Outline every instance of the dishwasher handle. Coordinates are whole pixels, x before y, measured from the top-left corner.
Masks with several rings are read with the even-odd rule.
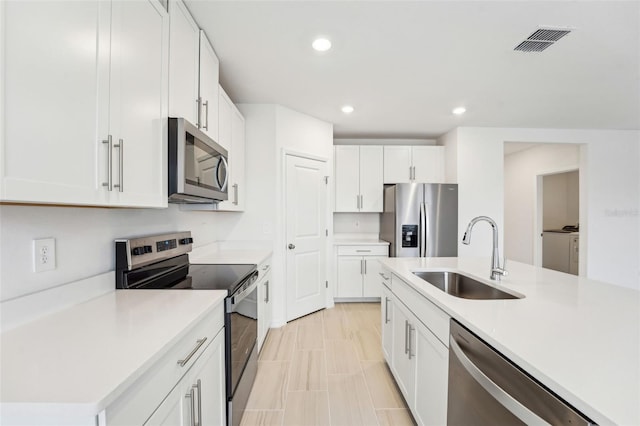
[[[507,410],[526,424],[531,425],[549,425],[549,423],[537,415],[519,402],[500,387],[492,380],[468,358],[453,336],[450,336],[450,348],[465,369],[482,388],[487,392],[499,403]]]

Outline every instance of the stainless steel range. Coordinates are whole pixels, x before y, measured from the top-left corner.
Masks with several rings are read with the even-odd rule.
[[[225,353],[227,408],[227,425],[232,426],[239,425],[257,372],[257,283],[258,273],[255,265],[229,265],[191,264],[188,257],[193,241],[190,231],[128,239],[116,240],[116,289],[168,289],[226,290],[228,294],[225,300]]]

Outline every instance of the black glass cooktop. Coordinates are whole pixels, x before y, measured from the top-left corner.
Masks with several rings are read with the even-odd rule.
[[[256,270],[256,265],[236,264],[189,264],[187,255],[178,257],[155,263],[126,273],[124,278],[127,288],[138,289],[176,289],[213,290],[226,290],[231,294],[239,284]]]

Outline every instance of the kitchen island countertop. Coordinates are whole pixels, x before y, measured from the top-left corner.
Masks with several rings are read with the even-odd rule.
[[[507,266],[509,275],[500,282],[488,280],[490,259],[466,258],[390,258],[381,260],[383,266],[412,286],[415,290],[480,337],[576,408],[599,424],[640,425],[640,291],[511,261]],[[442,291],[411,273],[423,270],[462,272],[488,284],[526,297],[513,300],[472,300],[457,298]]]

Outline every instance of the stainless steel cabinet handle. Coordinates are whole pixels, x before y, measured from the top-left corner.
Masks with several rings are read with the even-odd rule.
[[[238,184],[234,184],[233,186],[234,190],[234,200],[233,204],[236,205],[238,205]]]
[[[123,139],[119,139],[119,143],[115,145],[114,146],[114,147],[119,149],[119,183],[113,186],[119,188],[119,192],[123,192],[123,178],[124,174],[123,172],[124,168],[123,161]]]
[[[202,127],[201,112],[202,98],[200,97],[198,97],[196,101],[197,105],[197,112],[196,125],[199,130]]]
[[[363,197],[362,195],[358,196],[360,197],[360,209],[364,209]]]
[[[385,277],[384,273],[380,272],[379,271],[379,275],[385,280],[387,280],[390,278],[386,276]]]
[[[360,272],[362,276],[363,274],[363,261],[361,258],[360,263]]]
[[[191,418],[191,425],[193,426],[197,426],[196,422],[196,418],[195,395],[195,386],[192,386],[192,387],[189,393],[184,396],[187,396],[185,397],[190,399],[190,403],[191,407],[190,406]]]
[[[205,123],[207,123],[203,126],[204,130],[209,130],[209,126],[208,125],[209,122],[208,117],[209,111],[208,104],[209,106],[209,101],[205,101],[203,105],[205,109]]]
[[[107,145],[108,152],[107,159],[107,182],[103,182],[101,185],[108,188],[108,192],[113,190],[112,174],[112,167],[113,153],[112,155],[113,148],[112,135],[108,135],[107,140],[103,140],[102,143]]]
[[[356,195],[357,208],[359,211],[360,207],[360,199],[359,195]]]
[[[366,276],[367,272],[367,260],[365,259],[363,260],[364,266],[364,273]]]
[[[198,393],[198,420],[196,424],[196,426],[201,426],[203,422],[202,421],[202,405],[201,384],[201,380],[199,379],[198,378],[196,386]]]
[[[184,367],[189,361],[193,356],[206,341],[208,337],[203,337],[205,338],[199,339],[197,340],[196,345],[192,351],[183,359],[182,360],[178,360],[177,363],[181,366],[179,367]]]
[[[292,250],[296,248],[296,246],[295,245],[290,243],[289,245],[288,243],[288,249]]]
[[[405,320],[405,354],[409,353],[408,352],[408,333],[409,325],[408,320]]]
[[[264,285],[265,285],[265,293],[266,293],[264,301],[267,303],[269,302],[269,281],[267,280]]]
[[[526,424],[549,424],[545,420],[541,418],[527,408],[501,388],[479,369],[465,354],[456,341],[453,336],[450,336],[450,348],[465,369],[473,378],[486,391],[500,404]]]
[[[408,342],[408,358],[410,361],[415,354],[413,351],[414,348],[413,347],[411,338],[412,332],[415,332],[415,327],[414,327],[410,324],[409,323]]]
[[[387,297],[385,297],[385,324],[389,323],[388,313],[389,311],[389,302],[391,300]]]

